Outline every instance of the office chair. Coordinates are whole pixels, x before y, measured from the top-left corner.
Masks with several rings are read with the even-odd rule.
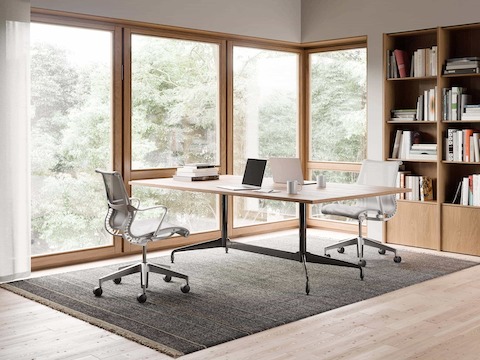
[[[383,221],[387,221],[394,216],[397,208],[396,195],[388,195],[363,199],[359,199],[355,205],[337,204],[329,204],[324,206],[321,210],[323,214],[342,216],[353,219],[358,220],[358,237],[342,241],[336,244],[325,247],[324,251],[326,256],[330,257],[327,251],[336,248],[339,253],[344,253],[344,247],[351,245],[357,245],[357,252],[358,262],[360,266],[365,266],[366,262],[363,258],[363,249],[365,245],[374,247],[378,249],[379,254],[384,254],[389,251],[394,253],[394,263],[401,263],[401,257],[396,255],[396,249],[377,241],[362,236],[362,225],[365,220]],[[402,162],[394,161],[384,161],[364,160],[357,180],[357,184],[395,187],[399,167]]]
[[[163,221],[167,212],[167,208],[161,205],[142,209],[139,208],[140,200],[133,198],[129,198],[121,174],[117,172],[111,172],[95,170],[102,175],[105,186],[108,204],[108,211],[105,220],[105,228],[110,234],[121,237],[134,245],[142,246],[142,261],[128,266],[119,268],[119,270],[100,278],[99,281],[99,286],[94,288],[93,293],[98,297],[102,295],[102,283],[108,280],[113,280],[115,284],[119,284],[122,277],[136,273],[141,273],[141,281],[142,293],[138,294],[137,299],[139,303],[143,303],[147,300],[146,291],[148,287],[148,276],[150,272],[161,274],[165,275],[163,281],[170,282],[173,277],[181,278],[186,280],[186,284],[180,288],[183,293],[188,293],[190,289],[188,282],[188,276],[174,271],[170,270],[168,266],[160,266],[147,261],[147,244],[151,242],[163,240],[171,237],[176,234],[187,237],[190,231],[183,227],[168,224]],[[161,215],[155,218],[137,219],[136,217],[139,212],[147,212],[155,209],[160,209]],[[134,207],[131,202],[136,202]]]

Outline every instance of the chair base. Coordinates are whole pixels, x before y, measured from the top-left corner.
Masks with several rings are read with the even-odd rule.
[[[162,266],[146,261],[146,248],[144,245],[143,250],[143,261],[141,262],[119,268],[119,270],[99,278],[99,286],[94,289],[93,291],[96,296],[101,296],[102,292],[102,284],[107,281],[112,280],[117,284],[121,283],[121,278],[132,274],[141,273],[141,282],[142,292],[137,296],[137,300],[142,303],[146,301],[146,290],[148,287],[148,281],[149,273],[155,273],[165,275],[164,279],[166,282],[170,282],[172,277],[180,278],[186,280],[186,284],[181,287],[181,291],[184,293],[188,293],[190,289],[188,281],[188,276],[178,272],[170,270],[168,266]]]
[[[357,256],[359,260],[359,264],[365,266],[366,262],[363,257],[363,249],[364,245],[373,247],[378,249],[380,254],[385,254],[386,251],[393,252],[394,256],[394,262],[399,263],[401,259],[397,254],[397,250],[390,246],[384,244],[376,240],[359,236],[357,237],[341,241],[338,243],[328,246],[324,248],[324,253],[327,257],[327,250],[338,249],[338,251],[343,253],[343,249],[341,252],[340,250],[347,246],[356,245],[357,249]]]

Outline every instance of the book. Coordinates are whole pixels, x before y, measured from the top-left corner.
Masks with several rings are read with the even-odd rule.
[[[457,186],[454,196],[452,200],[452,204],[460,204],[461,196],[462,181],[460,181]]]
[[[404,130],[402,134],[402,143],[401,147],[403,153],[399,154],[400,158],[405,159],[409,159],[409,154],[412,143],[412,131],[408,130]]]
[[[461,91],[462,93],[461,87],[452,87],[451,92],[451,115],[450,120],[458,120],[458,116],[459,98],[461,95]]]
[[[448,130],[447,128],[447,153],[446,160],[449,161],[454,161],[454,138],[455,134],[457,131],[457,129],[453,129],[449,128]]]
[[[428,120],[430,121],[434,121],[436,120],[435,113],[435,101],[436,87],[432,89],[429,89],[428,94]]]
[[[437,150],[437,144],[429,143],[416,143],[412,144],[412,150],[418,149],[421,150]]]
[[[438,48],[435,44],[431,49],[431,75],[433,76],[437,76],[438,56],[437,58]]]
[[[472,73],[472,74],[480,72],[480,68],[478,67],[471,67],[473,68],[457,69],[445,69],[444,71],[444,75],[455,74],[468,74]]]
[[[468,176],[467,176],[462,179],[461,202],[460,200],[460,203],[462,205],[468,205],[468,201],[469,185],[469,180]]]
[[[395,135],[392,153],[392,158],[397,159],[399,158],[400,142],[401,144],[402,138],[402,130],[397,130]]]
[[[464,143],[463,151],[463,155],[462,160],[465,162],[471,162],[470,145],[470,137],[473,136],[473,129],[464,129],[463,132],[463,145]]]
[[[473,161],[476,162],[480,162],[480,146],[479,142],[480,138],[480,134],[476,132],[474,132],[472,138],[474,150],[473,152],[474,154]]]
[[[475,206],[480,206],[480,174],[473,174],[473,201],[472,205]]]
[[[472,56],[473,57],[464,57],[454,58],[450,58],[445,61],[448,63],[463,62],[476,61],[480,61],[480,57],[476,57]]]
[[[219,175],[214,175],[196,176],[192,176],[184,175],[186,176],[178,175],[174,175],[173,178],[174,180],[181,181],[202,181],[217,180],[219,179]]]
[[[206,168],[215,168],[215,165],[207,163],[189,163],[191,164],[187,164],[183,165],[183,168],[203,169]]]
[[[445,69],[449,70],[454,69],[464,69],[469,68],[480,67],[480,61],[473,61],[469,62],[465,62],[447,63],[447,66],[446,64]]]
[[[394,52],[396,63],[398,68],[398,72],[401,79],[407,77],[410,73],[409,57],[407,52],[403,50],[397,49],[395,49]]]
[[[218,175],[218,169],[214,167],[210,168],[196,168],[190,167],[192,168],[186,167],[182,167],[184,168],[178,168],[176,172],[177,175],[192,175],[197,176],[214,175]]]

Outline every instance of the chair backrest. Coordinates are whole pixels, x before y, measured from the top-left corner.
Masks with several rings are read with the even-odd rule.
[[[125,220],[129,217],[129,211],[130,199],[127,193],[121,174],[115,171],[113,172],[98,170],[97,168],[96,172],[102,175],[105,187],[109,210],[107,214],[106,223],[105,223],[107,230],[114,235],[121,236]]]
[[[357,184],[382,186],[395,187],[396,185],[399,167],[402,163],[398,161],[386,161],[364,160],[357,180]],[[388,195],[379,197],[364,199],[359,201],[359,204],[373,210],[377,210],[388,216],[394,214],[396,210],[396,195]]]

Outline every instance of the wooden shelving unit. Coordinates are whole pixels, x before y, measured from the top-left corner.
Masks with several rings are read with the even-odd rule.
[[[480,57],[480,24],[463,25],[389,34],[384,35],[385,70],[384,75],[384,159],[391,159],[394,138],[397,130],[408,130],[421,132],[428,142],[437,143],[437,160],[421,161],[401,159],[406,169],[416,174],[432,177],[434,186],[434,201],[425,202],[400,200],[397,215],[386,224],[386,242],[439,250],[480,256],[480,207],[451,204],[459,181],[465,176],[480,172],[480,162],[447,161],[445,157],[445,140],[448,129],[473,129],[480,132],[480,119],[468,121],[442,121],[442,89],[457,86],[466,88],[473,104],[480,104],[480,74],[442,75],[443,66],[448,58],[473,57]],[[405,50],[410,54],[421,48],[430,48],[437,45],[437,76],[388,78],[387,51],[397,49]],[[416,107],[417,97],[427,89],[436,88],[435,121],[390,121],[391,109],[411,109]]]

